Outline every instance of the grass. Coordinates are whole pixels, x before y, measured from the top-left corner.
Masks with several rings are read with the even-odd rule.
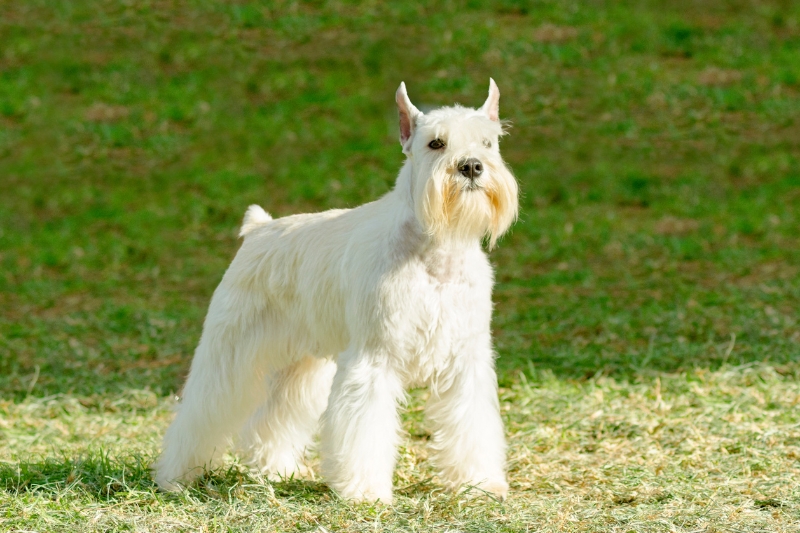
[[[377,5],[327,2],[0,2],[0,399],[0,529],[12,531],[240,531],[385,530],[416,531],[796,531],[800,525],[800,232],[800,8],[792,2],[719,0],[692,2],[515,1]],[[489,75],[501,86],[501,114],[514,125],[502,148],[523,190],[521,219],[492,255],[497,271],[495,329],[503,411],[509,429],[511,496],[508,501],[442,493],[425,455],[424,391],[413,391],[404,417],[407,434],[395,480],[400,489],[394,506],[354,506],[339,500],[318,480],[292,480],[271,484],[253,478],[237,465],[210,475],[197,487],[178,496],[156,493],[148,472],[191,356],[210,295],[237,247],[236,230],[246,205],[258,202],[274,215],[357,205],[388,190],[401,163],[392,94],[402,79],[419,107],[484,101]]]
[[[341,501],[317,480],[292,480],[271,484],[260,482],[236,467],[205,478],[198,487],[179,495],[157,494],[147,468],[169,416],[169,401],[141,390],[109,399],[46,398],[2,405],[5,439],[12,449],[25,450],[25,459],[0,465],[0,489],[5,489],[3,524],[6,530],[74,530],[375,531],[795,531],[798,523],[800,436],[800,387],[794,377],[781,376],[768,366],[754,365],[713,372],[700,370],[637,384],[604,377],[568,382],[544,371],[501,391],[511,445],[510,470],[514,494],[502,505],[485,497],[460,497],[441,492],[425,462],[424,436],[415,417],[422,400],[419,390],[412,397],[408,428],[397,475],[398,496],[394,506],[352,505]]]

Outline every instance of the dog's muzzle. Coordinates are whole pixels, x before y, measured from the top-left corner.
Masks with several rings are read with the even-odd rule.
[[[477,179],[483,173],[483,165],[477,158],[470,158],[458,163],[458,171],[465,177],[473,181]]]

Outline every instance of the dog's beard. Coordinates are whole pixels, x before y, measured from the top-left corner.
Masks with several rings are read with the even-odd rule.
[[[518,209],[518,188],[514,178],[503,162],[488,160],[484,162],[485,170],[483,174],[473,181],[460,175],[457,170],[457,161],[462,158],[453,158],[437,162],[425,185],[419,188],[418,196],[415,200],[417,215],[429,234],[438,239],[460,241],[487,238],[490,250],[494,246],[497,240],[510,226],[516,218]]]

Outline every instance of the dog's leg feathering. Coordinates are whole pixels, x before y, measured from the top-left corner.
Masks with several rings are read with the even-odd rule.
[[[505,453],[506,447],[497,394],[497,383],[489,339],[481,343],[476,343],[476,350],[480,351],[476,357],[465,357],[465,366],[447,389],[433,391],[427,407],[427,416],[433,427],[433,460],[441,472],[441,477],[451,488],[456,489],[464,485],[473,485],[502,499],[506,497],[508,490],[505,474]]]
[[[340,359],[327,409],[323,417],[321,440],[322,470],[326,480],[343,498],[361,501],[379,501],[390,503],[392,499],[392,478],[397,455],[400,423],[397,411],[398,403],[403,397],[403,387],[397,375],[383,357],[372,354],[354,358],[352,353],[345,352]]]
[[[286,477],[305,472],[303,456],[306,447],[311,444],[319,419],[326,407],[336,366],[331,360],[307,356],[299,361],[267,377],[264,403],[251,418],[242,432],[240,446],[243,456],[248,464],[269,477],[276,475]]]
[[[177,490],[203,473],[204,469],[216,466],[232,435],[241,428],[248,416],[254,411],[258,398],[257,392],[264,375],[264,336],[270,333],[270,325],[253,321],[253,316],[258,316],[247,296],[224,286],[224,281],[214,294],[199,345],[196,351],[175,419],[165,434],[163,452],[155,467],[155,480],[163,490]]]

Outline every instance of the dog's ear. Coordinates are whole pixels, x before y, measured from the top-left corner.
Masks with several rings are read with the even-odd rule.
[[[411,102],[407,94],[405,83],[402,81],[396,93],[396,101],[399,113],[400,137],[400,141],[404,148],[406,143],[411,136],[415,127],[418,116],[422,114]]]
[[[500,92],[494,80],[490,77],[490,84],[488,97],[481,109],[492,121],[499,121],[499,102]]]

